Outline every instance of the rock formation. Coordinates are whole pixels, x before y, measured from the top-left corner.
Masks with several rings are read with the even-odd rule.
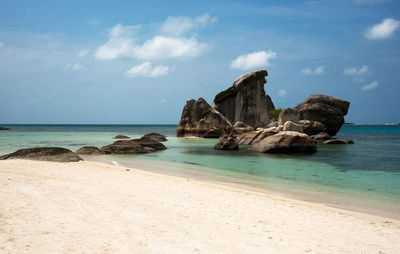
[[[214,149],[219,150],[238,150],[239,148],[237,141],[235,136],[230,135],[226,135],[224,136],[219,138],[219,140],[215,146],[214,145]]]
[[[107,154],[136,154],[147,153],[147,152],[141,145],[134,141],[128,140],[118,140],[112,144],[105,146],[101,147],[100,149],[102,153]]]
[[[129,139],[130,137],[123,135],[118,135],[114,137],[112,138],[114,139]]]
[[[102,153],[99,148],[98,148],[94,146],[85,146],[83,147],[82,147],[75,152],[76,154],[87,155],[98,155],[102,154]]]
[[[64,162],[77,162],[83,159],[77,155],[70,150],[64,148],[56,147],[38,147],[36,148],[30,148],[17,150],[16,152],[0,156],[0,160],[11,159],[25,159],[45,161]]]
[[[133,141],[142,146],[145,148],[151,148],[155,150],[156,151],[163,150],[167,149],[165,145],[164,145],[160,142],[152,138],[149,138],[149,136],[145,137],[145,136],[139,139],[134,139],[130,140]]]
[[[270,111],[274,109],[274,105],[270,97],[265,93],[264,86],[266,82],[265,78],[268,74],[266,70],[258,70],[260,71],[249,72],[239,77],[230,88],[217,94],[213,103],[213,108],[218,111],[228,119],[232,123],[240,121],[254,128],[267,124],[271,119]]]
[[[230,121],[219,112],[211,107],[202,97],[197,100],[192,99],[187,101],[186,105],[184,107],[177,131],[177,137],[194,136],[203,137],[208,131],[212,130],[218,133],[218,137],[222,135],[227,127],[232,127]]]
[[[316,146],[313,140],[306,134],[298,132],[290,131],[285,131],[265,138],[251,147],[250,150],[259,152],[270,153],[309,153],[316,152]]]
[[[156,133],[148,133],[150,134],[145,134],[142,138],[142,139],[146,138],[150,138],[159,142],[163,142],[169,140],[164,135]]]
[[[294,109],[298,111],[300,120],[304,120],[317,121],[321,123],[326,126],[326,132],[331,136],[335,136],[341,127],[344,122],[344,116],[347,114],[350,102],[344,100],[329,96],[325,95],[311,95],[303,102],[294,108]]]
[[[11,128],[3,127],[0,126],[0,130],[11,130]]]

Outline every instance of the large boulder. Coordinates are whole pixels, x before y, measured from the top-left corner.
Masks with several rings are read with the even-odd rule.
[[[283,127],[283,131],[292,131],[303,132],[303,127],[301,127],[301,126],[297,124],[292,122],[293,121],[289,121],[285,122],[285,123]]]
[[[85,146],[83,147],[82,147],[75,152],[76,154],[87,155],[98,155],[102,154],[102,153],[99,148],[98,148],[94,146]]]
[[[147,136],[148,137],[143,137],[139,139],[134,139],[130,140],[133,141],[145,148],[148,147],[149,147],[157,151],[162,150],[163,150],[167,149],[165,145],[164,145],[160,142],[159,141],[152,138],[150,138]]]
[[[240,76],[233,84],[230,88],[221,92],[216,95],[213,104],[213,108],[220,112],[222,114],[232,123],[240,121],[254,128],[267,124],[272,118],[270,111],[274,109],[274,105],[270,97],[265,93],[264,86],[266,82],[265,78],[268,74],[266,70],[261,70],[257,71],[249,72]]]
[[[240,122],[236,122],[233,127],[233,132],[237,135],[238,135],[249,132],[254,131],[254,128],[244,123],[239,121]]]
[[[304,120],[300,120],[297,124],[303,128],[303,132],[310,136],[325,132],[327,130],[325,125],[317,121]]]
[[[250,150],[259,152],[268,153],[309,153],[316,152],[316,146],[313,140],[306,134],[298,132],[290,131],[285,131],[265,138],[251,147]]]
[[[219,140],[214,147],[215,150],[238,150],[239,148],[238,143],[235,137],[231,135],[226,135],[224,136],[219,138]]]
[[[134,141],[130,140],[119,140],[111,144],[100,148],[101,152],[105,154],[138,154],[147,153],[148,151],[141,145]]]
[[[305,120],[316,121],[320,122],[325,125],[327,129],[326,131],[330,136],[334,136],[339,130],[344,122],[344,116],[347,114],[350,102],[344,100],[329,96],[325,95],[311,95],[303,102],[295,107],[294,109],[298,111],[301,120]]]
[[[227,127],[232,127],[232,125],[228,119],[219,112],[210,106],[202,97],[197,100],[192,99],[187,101],[186,105],[184,107],[177,131],[177,137],[192,136],[203,137],[208,131],[213,130],[217,130],[221,134],[218,137],[222,135]]]
[[[294,122],[295,123],[299,122],[300,118],[299,112],[295,109],[291,108],[284,108],[280,113],[278,119],[278,123],[281,127],[282,126],[288,121]]]
[[[82,158],[68,149],[57,147],[38,147],[34,148],[30,148],[17,150],[17,151],[6,155],[0,156],[0,160],[13,159],[25,159],[45,161],[64,162],[76,162],[82,160]]]
[[[255,131],[244,133],[238,137],[238,144],[249,145],[255,144],[259,142],[263,139],[269,136],[271,136],[277,134],[279,131],[280,130],[276,127],[269,127],[271,128],[262,129],[264,128],[259,128]]]
[[[160,142],[163,142],[168,140],[165,135],[164,135],[157,133],[148,133],[150,134],[146,134],[141,138],[143,139],[148,138],[152,138],[150,139],[156,140]]]

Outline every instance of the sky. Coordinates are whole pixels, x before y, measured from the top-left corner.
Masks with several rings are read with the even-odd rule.
[[[345,121],[357,123],[400,123],[400,1],[386,0],[240,1],[151,1],[24,1],[2,1],[0,9],[0,124],[177,124],[187,99],[203,97],[211,104],[215,95],[231,86],[237,77],[249,71],[265,69],[269,72],[265,89],[277,107],[294,107],[311,94],[326,94],[352,102]]]

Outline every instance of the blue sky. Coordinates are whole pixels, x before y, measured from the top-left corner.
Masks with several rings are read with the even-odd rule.
[[[348,100],[352,103],[345,121],[360,123],[400,122],[400,103],[398,99],[400,92],[400,2],[395,0],[277,1],[17,1],[2,2],[0,10],[0,123],[111,124],[177,124],[187,99],[203,97],[211,104],[216,93],[229,87],[238,76],[245,72],[260,69],[267,69],[269,73],[265,89],[277,107],[295,106],[311,94],[322,93]]]

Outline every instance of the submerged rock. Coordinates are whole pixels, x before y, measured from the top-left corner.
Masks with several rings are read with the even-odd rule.
[[[306,134],[298,132],[290,131],[285,131],[274,135],[267,137],[263,139],[259,142],[253,145],[249,150],[254,151],[266,153],[311,153],[316,152],[316,146],[313,140]]]
[[[148,133],[150,134],[146,134],[141,138],[143,139],[150,138],[157,141],[162,142],[166,141],[168,140],[165,135],[160,134],[156,133]]]
[[[134,141],[130,140],[119,140],[111,144],[100,148],[101,152],[105,154],[138,154],[147,153],[146,149],[144,149],[141,145]]]
[[[354,144],[354,141],[353,140],[337,139],[330,139],[323,142],[325,144]]]
[[[168,148],[160,142],[152,138],[147,137],[143,136],[142,138],[138,139],[134,139],[130,140],[133,141],[145,148],[151,148],[155,150],[155,151],[164,150]],[[151,149],[147,149],[147,151],[151,151]]]
[[[130,137],[122,135],[118,135],[114,137],[112,138],[114,139],[130,139]]]
[[[92,146],[86,146],[82,147],[75,152],[76,154],[89,155],[98,155],[102,154],[102,153],[98,147]]]
[[[347,114],[350,102],[344,100],[329,96],[325,95],[311,95],[303,102],[294,108],[294,109],[298,111],[301,120],[317,121],[321,123],[326,126],[326,132],[331,136],[335,136],[341,127],[344,122],[344,116]]]
[[[0,160],[13,159],[25,159],[45,161],[62,162],[77,162],[83,159],[77,155],[70,150],[64,148],[56,147],[37,147],[35,148],[30,148],[17,150],[16,152],[0,156]]]
[[[217,131],[222,135],[225,131],[226,127],[232,127],[232,125],[226,117],[225,117],[219,112],[211,107],[202,97],[197,100],[192,99],[187,101],[186,105],[184,107],[177,131],[177,137],[192,136],[203,137],[209,131]]]
[[[270,97],[265,93],[264,86],[266,82],[265,78],[268,74],[266,70],[260,70],[246,73],[242,75],[235,81],[231,87],[221,92],[216,95],[213,104],[213,108],[220,112],[223,115],[232,123],[240,121],[254,128],[267,124],[272,118],[270,111],[275,108]]]

